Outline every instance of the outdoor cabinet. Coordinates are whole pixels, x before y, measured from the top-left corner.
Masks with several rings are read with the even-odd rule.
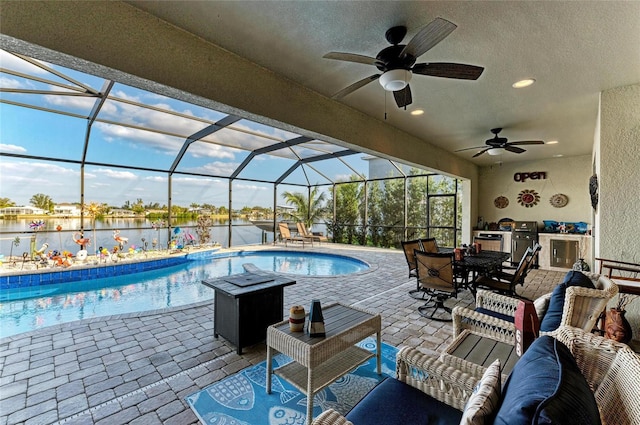
[[[571,268],[578,258],[579,250],[579,240],[550,239],[551,246],[550,255],[550,264],[552,267]]]

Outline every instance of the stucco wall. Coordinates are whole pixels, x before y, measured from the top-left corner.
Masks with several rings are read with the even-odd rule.
[[[608,258],[640,264],[640,84],[636,84],[604,91],[601,96],[599,152],[599,190],[598,221],[600,227],[598,233],[598,255],[603,258]],[[632,326],[635,340],[640,340],[640,296],[627,307],[627,316]]]
[[[519,221],[537,221],[542,227],[542,220],[549,220],[573,222],[581,221],[591,224],[590,199],[588,189],[588,181],[592,173],[591,155],[574,157],[512,163],[480,168],[479,175],[479,192],[478,205],[479,215],[489,222],[496,222],[502,218],[509,218]],[[541,196],[538,205],[528,208],[518,203],[518,195],[524,190],[534,190]],[[528,179],[524,182],[514,182],[514,175],[519,172],[546,172],[546,179]],[[565,207],[559,208],[553,207],[550,203],[550,199],[554,194],[565,194],[570,200]],[[504,196],[509,199],[509,204],[506,208],[500,209],[493,204],[497,196]]]
[[[640,99],[640,84],[603,91],[601,101],[601,114],[599,194],[600,199],[598,207],[600,226],[600,235],[599,248],[601,256],[625,261],[640,262]]]

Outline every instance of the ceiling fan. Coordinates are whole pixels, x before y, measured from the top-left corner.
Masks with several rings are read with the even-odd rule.
[[[326,53],[323,58],[373,65],[383,73],[374,74],[356,82],[334,94],[332,98],[339,99],[349,94],[373,81],[378,80],[386,91],[392,91],[398,107],[405,107],[413,102],[409,84],[412,74],[417,74],[456,79],[477,80],[483,72],[483,67],[463,64],[439,62],[435,63],[415,63],[417,58],[435,46],[450,34],[458,26],[442,18],[436,18],[421,29],[406,45],[400,44],[407,33],[407,28],[403,26],[393,27],[386,31],[385,38],[392,45],[380,51],[375,58],[358,54],[335,52]]]
[[[540,145],[545,143],[539,140],[508,142],[507,138],[498,136],[502,129],[503,128],[495,128],[490,131],[494,134],[494,137],[485,141],[485,146],[479,146],[457,150],[455,152],[477,149],[483,149],[472,156],[474,158],[486,153],[490,155],[499,155],[502,149],[519,154],[524,152],[527,150],[517,147],[517,145]]]

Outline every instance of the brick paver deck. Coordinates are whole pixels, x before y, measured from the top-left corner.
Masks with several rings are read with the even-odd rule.
[[[213,301],[159,311],[98,318],[49,327],[0,340],[0,424],[132,424],[197,424],[198,420],[186,403],[184,397],[248,366],[264,360],[266,356],[265,344],[245,348],[242,355],[237,355],[234,347],[222,338],[213,338]],[[310,305],[312,299],[320,299],[323,304],[338,301],[381,313],[383,320],[383,341],[394,346],[407,345],[416,346],[426,353],[442,351],[452,339],[451,324],[427,320],[418,314],[417,307],[423,303],[408,296],[408,290],[415,288],[415,279],[409,279],[407,267],[402,251],[325,244],[306,247],[304,251],[339,253],[362,259],[371,265],[371,270],[360,274],[331,277],[297,277],[297,285],[285,288],[285,317],[293,304]],[[524,297],[533,298],[550,291],[562,279],[563,273],[535,269],[519,291]],[[472,295],[466,292],[446,304],[473,305]]]

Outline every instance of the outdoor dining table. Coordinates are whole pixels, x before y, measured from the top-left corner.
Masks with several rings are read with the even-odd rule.
[[[499,251],[491,251],[487,250],[474,254],[466,255],[460,260],[454,260],[454,267],[457,273],[463,277],[464,282],[463,284],[468,287],[469,275],[472,274],[474,279],[478,274],[485,275],[489,275],[493,272],[500,269],[503,262],[504,262],[510,258],[510,253]],[[450,252],[454,252],[451,248]],[[447,252],[445,250],[440,251]]]

